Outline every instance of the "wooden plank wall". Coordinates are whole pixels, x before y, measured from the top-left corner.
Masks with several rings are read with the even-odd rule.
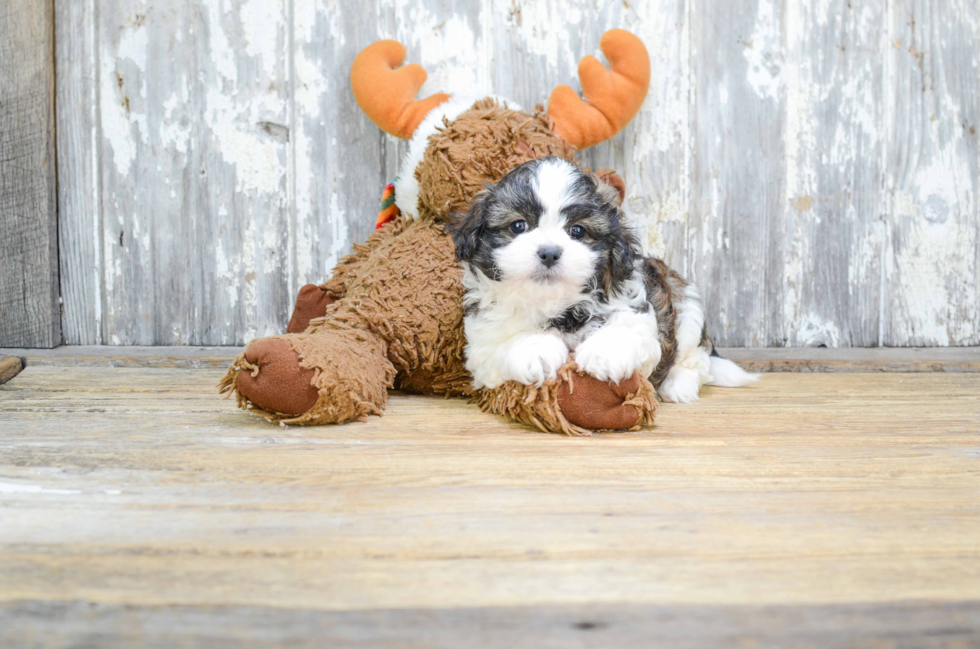
[[[52,4],[35,0],[4,0],[0,5],[0,347],[52,347],[61,343],[61,320],[59,302],[55,150],[54,14]]]
[[[738,0],[730,3],[701,0],[437,0],[372,2],[329,0],[57,0],[61,259],[65,341],[74,344],[233,344],[283,330],[297,287],[326,277],[336,260],[371,231],[381,189],[395,174],[405,144],[382,134],[359,112],[348,88],[348,68],[357,50],[379,38],[398,38],[430,74],[424,92],[496,93],[533,108],[559,83],[574,84],[579,57],[596,52],[599,35],[610,27],[626,27],[642,37],[650,50],[654,79],[643,111],[621,136],[582,154],[585,164],[618,168],[628,183],[628,205],[647,246],[698,283],[707,302],[711,332],[720,344],[731,346],[980,345],[980,6],[972,0]]]

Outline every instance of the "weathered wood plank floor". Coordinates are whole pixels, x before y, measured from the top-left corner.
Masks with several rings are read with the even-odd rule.
[[[642,433],[575,439],[539,434],[481,413],[465,401],[393,396],[386,417],[343,427],[285,428],[242,413],[214,393],[217,369],[29,365],[0,392],[0,645],[73,647],[274,645],[419,647],[734,646],[978,646],[980,642],[980,374],[771,374],[749,390],[707,389],[699,405],[662,405],[656,427]]]

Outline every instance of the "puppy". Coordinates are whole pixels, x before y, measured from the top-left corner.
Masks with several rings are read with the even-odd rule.
[[[698,291],[659,259],[642,257],[636,236],[624,225],[618,191],[557,156],[526,162],[475,197],[468,212],[450,226],[463,271],[466,349],[466,364],[477,388],[493,388],[509,380],[538,385],[555,376],[572,351],[580,369],[602,380],[620,382],[638,371],[651,380],[663,401],[696,402],[701,385],[742,386],[759,379],[716,354],[704,327],[704,318]]]

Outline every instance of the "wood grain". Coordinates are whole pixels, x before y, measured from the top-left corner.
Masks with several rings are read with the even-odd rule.
[[[58,238],[62,296],[65,304],[62,324],[65,343],[73,345],[103,345],[104,276],[101,189],[101,163],[99,109],[100,70],[96,18],[98,0],[55,0],[55,40],[58,119],[57,155],[59,172],[58,185]]]
[[[696,132],[691,170],[691,214],[689,222],[688,254],[692,261],[688,278],[699,286],[706,309],[706,322],[712,338],[721,346],[770,346],[768,276],[773,248],[779,247],[771,232],[783,213],[786,178],[782,171],[783,136],[786,119],[782,69],[786,50],[781,36],[786,18],[780,2],[765,0],[721,4],[697,0],[692,13],[692,46],[694,50],[692,125]]]
[[[90,366],[109,367],[124,367],[202,369],[208,368],[227,369],[236,356],[242,351],[243,347],[188,347],[184,346],[152,347],[80,346],[64,346],[54,349],[0,348],[0,354],[24,358],[31,366],[51,366],[86,367]]]
[[[61,343],[61,320],[59,303],[55,141],[55,72],[53,52],[54,18],[52,5],[31,0],[12,0],[0,6],[0,346],[52,347]]]
[[[100,128],[104,261],[104,342],[111,344],[236,344],[247,338],[281,332],[293,299],[286,284],[288,215],[289,22],[286,2],[141,3],[135,0],[104,0],[98,9]]]
[[[969,0],[938,3],[914,0],[894,1],[888,16],[887,99],[890,106],[885,188],[889,199],[887,254],[885,260],[883,345],[973,345],[980,341],[980,134],[980,5]]]
[[[30,366],[0,389],[0,418],[13,434],[0,438],[0,613],[2,639],[50,638],[55,646],[74,633],[120,647],[144,632],[183,647],[202,642],[202,625],[211,618],[214,641],[276,644],[292,628],[300,647],[310,636],[385,646],[380,624],[410,635],[408,645],[489,644],[479,630],[508,618],[531,641],[557,627],[564,638],[587,638],[580,623],[602,638],[642,638],[663,630],[666,646],[703,646],[722,636],[756,638],[762,645],[825,646],[833,639],[854,638],[872,646],[969,646],[980,632],[980,529],[976,430],[980,427],[980,374],[773,374],[749,389],[706,389],[701,402],[688,406],[662,405],[656,426],[640,433],[573,439],[538,433],[480,412],[465,401],[393,395],[386,417],[346,426],[288,428],[249,416],[213,393],[218,370]],[[438,627],[429,643],[424,621]]]
[[[749,371],[758,372],[980,372],[980,348],[853,348],[845,349],[823,348],[779,348],[759,349],[737,348],[719,349],[721,355],[734,361]]]
[[[319,648],[325,645],[347,647],[443,649],[497,647],[544,649],[591,647],[690,649],[734,646],[820,648],[844,646],[854,648],[968,649],[980,642],[976,611],[980,603],[895,602],[886,604],[802,606],[603,604],[439,609],[332,610],[294,610],[271,607],[209,607],[167,606],[141,607],[57,601],[0,604],[0,642],[11,645],[25,638],[43,638],[46,647],[144,647],[166,649],[197,647],[204,649],[249,646]]]
[[[763,272],[767,278],[768,346],[876,346],[879,339],[884,228],[881,221],[882,135],[883,100],[882,89],[884,4],[838,1],[820,4],[790,1],[779,12],[785,15],[786,61],[772,60],[771,65],[780,67],[784,92],[785,125],[781,152],[777,146],[772,152],[783,163],[774,173],[786,179],[780,206],[773,206],[768,261],[757,269],[730,269],[736,277],[745,272]]]

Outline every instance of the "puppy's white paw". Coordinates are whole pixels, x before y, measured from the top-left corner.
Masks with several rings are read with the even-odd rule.
[[[555,378],[558,371],[567,360],[569,353],[567,346],[559,337],[549,334],[531,334],[520,338],[510,344],[503,359],[501,371],[504,380],[514,380],[526,385],[533,384],[539,386],[546,380]]]
[[[675,367],[670,372],[658,391],[663,401],[678,403],[691,403],[699,400],[700,381],[698,373],[687,368]]]
[[[644,365],[650,356],[632,331],[617,327],[600,328],[575,349],[575,360],[580,369],[600,380],[619,382],[631,376]]]

